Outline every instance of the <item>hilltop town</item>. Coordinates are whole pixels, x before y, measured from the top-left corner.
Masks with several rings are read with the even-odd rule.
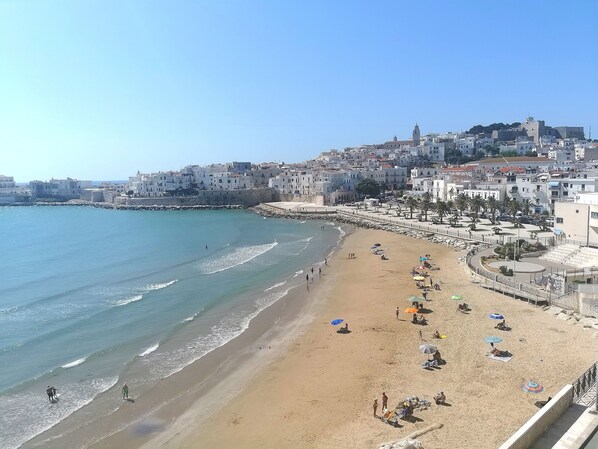
[[[433,201],[454,201],[460,193],[471,198],[478,196],[484,199],[494,197],[498,202],[511,198],[526,204],[525,208],[536,213],[554,213],[554,203],[561,201],[572,201],[578,193],[598,191],[598,143],[585,138],[583,127],[548,127],[543,121],[528,117],[523,123],[478,125],[465,132],[421,135],[419,125],[415,125],[411,139],[399,141],[396,137],[383,143],[363,145],[337,150],[324,151],[312,160],[294,164],[237,162],[207,165],[190,165],[178,170],[153,173],[137,173],[126,183],[104,183],[96,186],[90,181],[70,179],[33,180],[27,185],[17,185],[11,176],[0,176],[0,203],[81,200],[125,205],[140,204],[140,200],[149,199],[156,204],[173,204],[172,199],[184,197],[188,203],[192,198],[198,204],[233,204],[252,205],[257,202],[282,200],[311,202],[322,205],[333,205],[353,202],[371,192],[367,185],[383,193],[404,192],[417,196],[428,194]]]

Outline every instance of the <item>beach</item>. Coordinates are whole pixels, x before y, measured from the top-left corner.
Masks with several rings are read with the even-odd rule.
[[[453,248],[375,230],[358,230],[345,238],[341,248],[324,269],[321,283],[306,298],[309,303],[298,309],[301,315],[292,328],[261,337],[262,350],[254,346],[247,349],[246,359],[235,373],[213,381],[212,390],[194,404],[176,404],[160,416],[162,426],[142,437],[125,431],[99,443],[94,447],[115,447],[116,440],[125,447],[164,448],[282,448],[371,448],[430,427],[435,427],[418,438],[427,447],[497,447],[538,410],[533,402],[552,396],[583,372],[597,357],[594,331],[558,320],[538,307],[481,288],[472,282],[458,258],[465,255]],[[428,294],[428,326],[413,325],[404,310],[409,306],[407,296],[420,294],[409,272],[423,254],[430,254],[432,263],[441,269],[429,272],[442,289]],[[428,409],[414,412],[414,421],[401,421],[398,429],[373,417],[372,403],[376,397],[381,404],[382,391],[388,395],[390,410],[410,395],[433,402]],[[440,369],[426,370],[420,366],[428,357],[417,349],[424,342],[436,344],[446,362]],[[513,358],[507,363],[489,359],[486,355],[491,348],[482,338],[496,334],[505,340],[496,347],[512,352]],[[493,328],[496,323],[487,316],[494,311],[504,314],[513,331],[501,332]],[[460,293],[473,310],[467,314],[458,311],[450,295]],[[523,392],[521,387],[529,379],[544,385],[544,392],[536,395]],[[336,318],[343,318],[353,332],[339,335],[329,321]],[[445,391],[448,406],[434,405],[432,398],[439,391]],[[380,242],[389,261],[373,255],[370,246]],[[432,333],[437,329],[448,338],[440,340],[432,339]],[[165,383],[156,389],[178,388]],[[394,316],[397,305],[400,309],[400,320]],[[192,366],[186,375],[193,377]]]

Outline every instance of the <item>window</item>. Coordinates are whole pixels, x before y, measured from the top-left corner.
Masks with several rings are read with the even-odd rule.
[[[598,212],[591,212],[591,218],[594,219],[598,219]]]
[[[556,219],[556,223],[562,224],[563,222],[563,218],[557,217]]]

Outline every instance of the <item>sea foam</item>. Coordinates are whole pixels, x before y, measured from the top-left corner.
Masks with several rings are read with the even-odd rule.
[[[274,242],[273,243],[258,245],[248,246],[237,248],[215,259],[203,262],[198,267],[203,274],[212,274],[227,270],[246,263],[265,253],[273,248],[279,243]]]
[[[61,365],[61,368],[67,369],[70,368],[77,366],[85,362],[85,361],[87,357],[83,357],[68,363]]]
[[[159,343],[157,343],[147,348],[139,354],[140,357],[144,357],[150,354],[159,348]]]
[[[171,281],[163,283],[150,284],[145,286],[142,290],[147,291],[153,291],[163,289],[168,287],[178,282],[178,279],[176,279]]]
[[[127,304],[141,300],[143,297],[144,296],[140,294],[122,300],[116,301],[114,304],[117,306],[123,306]]]

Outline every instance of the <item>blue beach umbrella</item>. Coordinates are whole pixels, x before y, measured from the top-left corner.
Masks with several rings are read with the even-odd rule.
[[[503,320],[504,318],[505,317],[501,314],[497,313],[492,313],[488,316],[492,319],[499,320]]]
[[[498,343],[502,342],[502,338],[495,336],[488,336],[484,338],[484,341],[488,343]]]
[[[335,326],[343,322],[345,320],[341,319],[336,319],[332,321],[331,320],[331,324]]]

